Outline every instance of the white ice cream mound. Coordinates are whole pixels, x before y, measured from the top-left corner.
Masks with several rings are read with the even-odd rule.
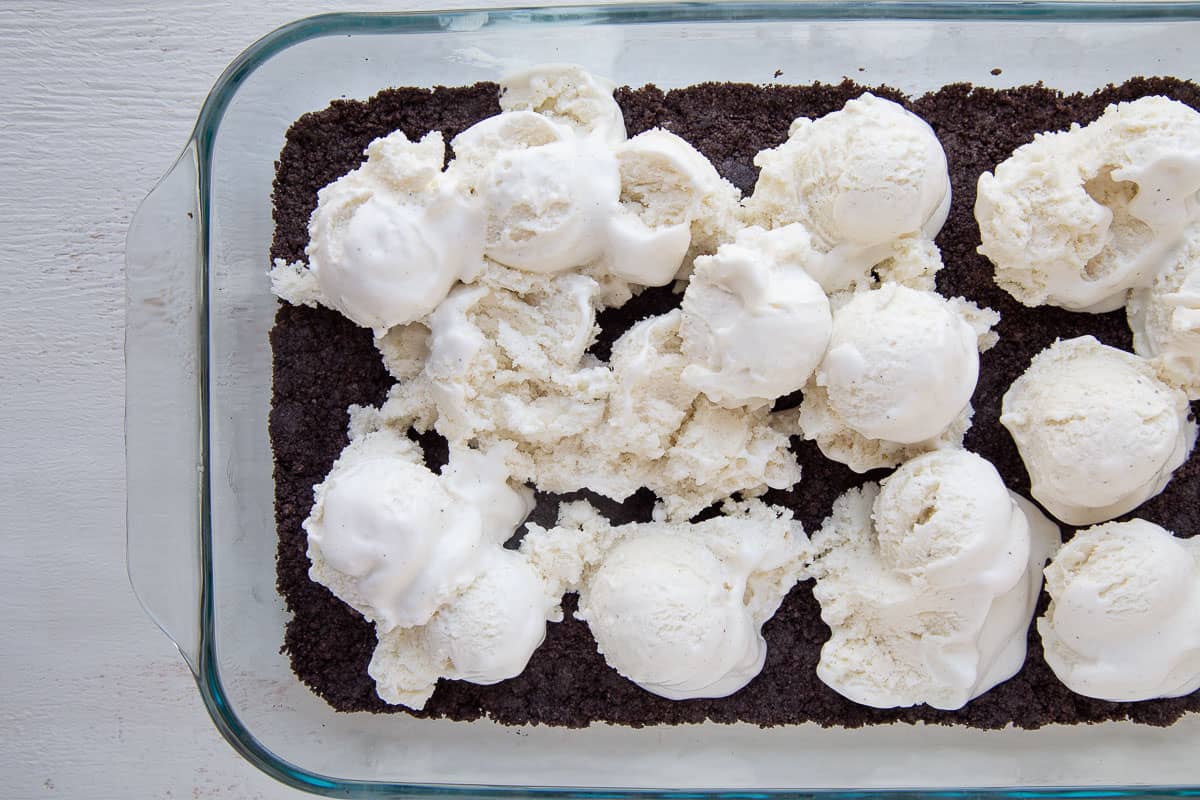
[[[806,388],[796,423],[806,439],[815,440],[824,455],[859,472],[896,465],[920,453],[939,448],[960,446],[973,414],[969,403],[978,377],[978,353],[997,341],[990,328],[999,321],[999,315],[960,298],[948,300],[933,292],[888,283],[877,289],[837,297],[829,346]]]
[[[734,242],[722,245],[715,255],[698,258],[683,298],[681,328],[682,351],[689,361],[680,378],[688,385],[700,390],[713,402],[723,406],[768,405],[775,399],[801,389],[826,352],[832,327],[829,301],[819,284],[804,270],[812,253],[806,232],[796,226],[769,233],[755,226],[739,231]],[[781,360],[778,355],[779,343],[786,343],[792,357]]]
[[[571,65],[545,65],[502,81],[501,112],[455,136],[449,165],[440,133],[412,142],[398,131],[369,144],[363,165],[322,189],[310,221],[307,263],[275,263],[272,290],[290,303],[328,306],[372,331],[384,364],[397,382],[379,408],[351,408],[350,442],[315,493],[306,522],[312,577],[376,625],[378,644],[368,670],[385,702],[422,709],[441,678],[489,684],[520,674],[571,590],[607,664],[649,692],[675,700],[727,696],[754,680],[767,654],[761,629],[796,582],[812,576],[832,637],[823,650],[818,675],[841,694],[865,705],[959,707],[1019,670],[1044,562],[1058,542],[1057,529],[1028,502],[1009,493],[989,463],[961,449],[982,352],[994,344],[998,313],[934,291],[942,256],[933,242],[951,200],[945,157],[929,125],[896,104],[866,94],[820,120],[796,119],[786,142],[754,159],[762,171],[752,196],[744,199],[693,146],[659,128],[629,138],[611,84]],[[1166,259],[1165,244],[1195,209],[1178,194],[1192,168],[1177,131],[1191,124],[1172,107],[1150,104],[1105,115],[1105,161],[1084,188],[1110,209],[1115,244],[1087,255],[1112,284],[1102,303],[1137,288],[1129,313],[1140,358],[1126,353],[1098,372],[1126,387],[1138,408],[1114,410],[1083,392],[1079,407],[1108,443],[1110,422],[1147,467],[1112,506],[1159,491],[1195,438],[1182,393],[1197,391],[1194,241],[1155,279],[1147,266],[1111,266],[1131,251],[1145,264]],[[843,494],[811,546],[792,513],[754,498],[802,480],[788,437],[799,433],[854,471],[900,466],[888,479]],[[1006,416],[1034,478],[1034,494],[1062,520],[1094,487],[1047,492],[1041,462],[1078,465],[1089,458],[1086,446],[1045,434],[1033,411],[1043,407],[1036,361],[1006,397]],[[563,503],[553,529],[529,524],[518,551],[504,548],[532,508],[529,484],[546,493],[586,489],[619,501],[646,487],[658,497],[654,522],[613,526],[588,503]],[[622,306],[645,288],[676,284],[682,307],[632,324],[602,360],[594,354],[600,312]],[[1017,166],[1062,142],[1046,136],[998,173],[983,208],[998,208],[986,252],[1001,265],[1008,184],[1029,184]],[[434,475],[406,432],[438,432],[449,443],[450,464]],[[1138,180],[1169,191],[1158,206],[1126,196],[1119,184]],[[800,408],[773,412],[775,400],[803,390]],[[1153,411],[1141,429],[1120,416]],[[998,265],[1002,285],[1026,286]],[[721,513],[700,523],[691,518],[714,505]]]
[[[549,530],[531,524],[520,551],[564,589],[580,593],[576,617],[587,622],[607,663],[621,674],[652,693],[674,700],[726,696],[743,687],[761,671],[767,652],[761,629],[796,582],[807,576],[805,566],[810,559],[808,538],[789,512],[754,501],[725,504],[722,516],[697,523],[650,522],[613,526],[585,501],[561,506],[558,524]]]
[[[315,490],[315,504],[304,525],[309,541],[310,576],[374,623],[381,641],[369,668],[383,699],[421,709],[440,676],[490,683],[519,674],[545,635],[545,621],[560,618],[559,595],[551,594],[545,580],[516,554],[502,548],[533,506],[530,490],[509,483],[501,451],[456,450],[440,476],[424,467],[419,449],[401,433],[372,427],[371,420],[358,416],[352,438],[327,477]]]
[[[1134,701],[1186,695],[1200,688],[1200,539],[1179,539],[1159,526],[1137,518],[1126,522],[1107,523],[1079,532],[1062,548],[1045,570],[1046,586],[1052,602],[1038,621],[1046,662],[1065,685],[1077,694],[1109,701]]]
[[[1130,291],[1150,287],[1188,229],[1200,220],[1200,113],[1181,103],[1158,96],[1110,106],[1098,120],[1087,126],[1037,136],[991,172],[980,176],[975,212],[983,241],[978,250],[996,265],[996,282],[1026,306],[1048,304],[1079,311],[1106,312],[1126,304]]]
[[[823,647],[817,673],[822,681],[856,703],[883,708],[928,704],[936,708],[953,710],[1015,674],[1024,664],[1028,631],[1041,585],[1041,568],[1058,542],[1058,530],[1028,502],[1008,492],[995,468],[985,459],[963,450],[940,450],[912,458],[881,483],[850,490],[835,502],[833,513],[812,541],[817,554],[812,570],[818,581],[813,593],[833,634]]]
[[[311,305],[319,303],[335,309],[359,325],[380,331],[418,319],[433,310],[457,280],[472,280],[483,265],[483,208],[476,199],[463,194],[441,170],[446,151],[441,134],[434,131],[415,144],[399,130],[368,145],[366,163],[319,191],[317,208],[309,223],[308,265],[278,263],[272,274],[273,291],[291,302]]]
[[[752,196],[745,202],[746,218],[753,223],[772,229],[799,222],[809,231],[822,263],[810,271],[829,293],[864,284],[872,267],[888,258],[903,239],[933,239],[944,224],[950,207],[950,183],[945,155],[935,134],[925,121],[891,101],[866,94],[845,104],[844,108],[816,120],[797,118],[790,127],[788,140],[775,149],[759,152],[754,161],[761,171]]]
[[[1185,462],[1198,434],[1184,393],[1158,379],[1152,366],[1137,356],[1099,343],[1093,336],[1058,341],[1034,357],[1029,366],[1004,395],[1000,423],[1011,432],[1031,479],[1031,493],[1053,516],[1070,525],[1087,525],[1108,520],[1134,509],[1163,490],[1175,469]]]

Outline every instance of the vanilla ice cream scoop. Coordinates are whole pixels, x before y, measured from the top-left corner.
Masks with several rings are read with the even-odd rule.
[[[478,184],[495,158],[503,152],[547,145],[572,139],[575,131],[569,126],[555,121],[544,115],[529,110],[505,111],[484,119],[461,132],[450,141],[455,158],[446,170],[470,192],[479,190]]]
[[[529,563],[514,551],[497,548],[491,552],[487,567],[468,589],[434,617],[426,626],[427,639],[434,650],[444,654],[455,671],[447,677],[488,685],[517,675],[523,671],[531,654],[545,638],[545,622],[554,616],[560,598],[550,596],[545,581]]]
[[[830,345],[816,373],[816,384],[825,388],[830,408],[851,428],[867,438],[910,444],[938,436],[964,411],[974,390],[979,370],[978,339],[975,329],[941,296],[887,283],[878,290],[858,293],[834,312]]]
[[[725,696],[740,688],[761,670],[766,652],[756,625],[742,604],[741,592],[728,587],[727,570],[719,558],[701,544],[662,534],[652,534],[625,540],[610,551],[588,585],[577,616],[588,622],[600,651],[618,672],[655,694],[675,700],[703,696]]]
[[[480,203],[460,192],[442,170],[445,149],[440,132],[433,132],[414,144],[398,131],[370,143],[365,164],[318,191],[318,204],[309,221],[308,273],[316,285],[311,293],[320,303],[335,309],[359,325],[380,331],[422,318],[437,306],[457,280],[472,280],[482,266],[484,219]]]
[[[621,201],[617,213],[610,217],[606,258],[607,268],[620,278],[645,286],[661,286],[673,280],[684,264],[688,251],[710,252],[737,227],[739,191],[718,174],[713,165],[680,136],[655,127],[621,144],[615,150],[621,181]]]
[[[812,232],[816,246],[833,264],[822,271],[829,276],[828,292],[847,287],[885,257],[895,241],[903,237],[933,238],[946,220],[950,201],[950,186],[945,153],[929,125],[894,102],[867,94],[846,103],[843,109],[814,121],[800,117],[791,126],[788,140],[777,148],[760,152],[754,160],[761,171],[752,196],[745,203],[750,220],[769,229],[800,222]]]
[[[1200,217],[1200,113],[1181,103],[1162,97],[1150,97],[1110,106],[1095,123],[1056,133],[1042,134],[979,179],[975,213],[983,240],[978,250],[996,265],[996,283],[1028,306],[1048,304],[1079,311],[1104,312],[1124,306],[1130,290],[1149,286],[1190,225]]]
[[[800,525],[785,511],[754,501],[725,505],[725,515],[694,524],[655,522],[611,526],[586,503],[563,506],[558,527],[547,530],[532,524],[520,548],[556,584],[580,592],[578,618],[587,622],[600,650],[610,667],[648,691],[673,700],[726,696],[743,687],[761,671],[767,651],[760,627],[773,615],[792,586],[803,577],[809,545]]]
[[[768,405],[775,399],[801,389],[821,360],[830,339],[832,320],[828,299],[818,284],[804,271],[801,260],[791,259],[788,249],[780,246],[779,235],[800,237],[807,248],[807,234],[796,226],[768,232],[754,226],[740,231],[734,243],[722,245],[715,255],[698,257],[683,299],[680,333],[684,353],[691,362],[682,372],[682,381],[705,393],[713,402],[726,407]]]
[[[936,585],[955,585],[968,573],[982,584],[1008,585],[1025,570],[1027,560],[1021,547],[1009,547],[996,535],[1021,522],[1014,512],[1013,501],[993,464],[967,450],[949,449],[924,454],[911,459],[882,481],[873,512],[881,559],[898,573]]]
[[[379,633],[426,623],[434,613],[475,580],[485,567],[485,553],[510,537],[532,507],[532,493],[507,483],[507,473],[494,460],[503,464],[503,454],[454,453],[451,466],[439,478],[422,465],[420,453],[406,437],[386,429],[363,434],[347,446],[324,481],[314,488],[315,503],[303,526],[308,535],[310,576],[376,624]]]
[[[507,79],[502,85],[501,113],[473,125],[451,140],[455,158],[447,171],[462,195],[480,202],[485,218],[483,252],[491,259],[506,266],[538,273],[552,273],[589,265],[605,254],[610,220],[619,213],[621,179],[613,147],[625,140],[623,122],[615,130],[607,119],[609,105],[621,116],[611,95],[612,86],[574,66],[546,65]],[[608,135],[620,131],[615,139]]]
[[[550,273],[585,265],[598,260],[603,253],[608,219],[615,213],[620,193],[620,182],[616,158],[608,147],[597,141],[576,137],[543,145],[503,151],[495,156],[479,182],[478,190],[487,214],[484,254],[502,264],[527,271]]]
[[[1027,634],[1041,585],[1041,568],[1058,542],[1058,530],[1032,504],[1008,492],[996,469],[981,457],[960,449],[930,452],[906,462],[879,486],[871,483],[842,495],[812,543],[818,554],[812,569],[817,579],[814,595],[832,635],[822,648],[817,676],[837,692],[857,703],[882,708],[927,704],[940,709],[954,710],[1015,674],[1025,661]]]
[[[1200,540],[1177,538],[1159,526],[1141,519],[1103,524],[1079,532],[1059,552],[1045,569],[1046,587],[1052,602],[1038,622],[1046,661],[1058,678],[1073,692],[1098,699],[1121,702],[1183,696],[1200,688]]]
[[[1110,519],[1131,510],[1163,490],[1174,470],[1184,462],[1196,439],[1196,424],[1188,419],[1188,402],[1183,392],[1160,381],[1149,363],[1134,355],[1099,343],[1093,336],[1058,341],[1037,355],[1004,395],[1000,422],[1012,434],[1031,479],[1031,494],[1057,518],[1071,525],[1086,525]]]
[[[518,676],[545,637],[547,621],[561,621],[559,598],[528,560],[515,552],[497,547],[488,549],[479,575],[465,590],[440,609],[422,626],[394,629],[381,635],[367,670],[375,682],[378,695],[387,702],[422,709],[442,677],[487,685]]]
[[[1189,228],[1182,245],[1159,274],[1152,287],[1134,293],[1126,307],[1135,353],[1151,360],[1164,381],[1182,388],[1190,400],[1200,400],[1200,223]]]
[[[533,110],[553,120],[570,126],[581,134],[594,136],[613,147],[626,139],[623,113],[612,95],[616,85],[611,81],[591,74],[576,64],[541,64],[526,70],[509,74],[501,79],[500,107],[505,111]]]

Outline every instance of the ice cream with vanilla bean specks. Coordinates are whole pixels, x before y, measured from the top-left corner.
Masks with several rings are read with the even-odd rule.
[[[841,724],[899,720],[1030,726],[1080,713],[1166,720],[1193,700],[1146,699],[1146,712],[1069,703],[1091,649],[1064,660],[1060,683],[1027,641],[1046,557],[1058,546],[1057,526],[1020,494],[1028,473],[1045,508],[1069,522],[1068,506],[1140,502],[1136,512],[1186,535],[1191,529],[1162,516],[1195,482],[1187,440],[1189,227],[1152,281],[1133,287],[1127,309],[1135,343],[1113,336],[1110,316],[1028,308],[991,289],[993,266],[977,255],[969,186],[1021,139],[1004,128],[990,131],[1005,147],[975,148],[971,133],[988,98],[944,92],[922,99],[846,87],[621,89],[572,65],[545,65],[479,88],[386,96],[369,122],[354,101],[338,108],[362,138],[314,188],[310,219],[326,242],[275,248],[274,289],[290,302],[273,337],[277,374],[271,435],[276,448],[281,581],[292,614],[287,651],[301,677],[339,709],[411,708],[424,715],[518,723],[732,721]],[[1098,370],[1114,408],[1163,403],[1117,433],[1093,397],[1077,412],[1098,422],[1094,436],[1156,463],[1130,492],[1097,479],[1056,506],[1043,457],[1062,443],[1019,415],[1044,404],[1017,376],[1041,347],[1091,332],[1136,364],[1137,390],[1123,391],[1123,370]],[[1131,138],[1145,119],[1178,126],[1173,109],[1116,120],[1130,165],[1144,153]],[[1095,183],[1090,186],[1113,211],[1114,254],[1125,254],[1121,198]],[[996,422],[1011,382],[1013,437]],[[1053,625],[1069,629],[1073,612],[1061,603]],[[1105,460],[1054,456],[1111,472]],[[343,611],[337,631],[321,620],[333,608]],[[291,160],[282,157],[279,186],[289,186]],[[289,564],[304,557],[304,589]],[[1168,673],[1189,657],[1167,653]],[[1033,686],[1041,705],[1021,702]]]

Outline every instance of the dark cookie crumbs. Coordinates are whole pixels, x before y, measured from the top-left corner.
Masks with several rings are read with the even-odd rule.
[[[277,586],[292,614],[283,646],[297,675],[334,708],[469,720],[486,716],[508,725],[544,724],[580,727],[597,720],[634,726],[712,721],[774,725],[806,722],[851,727],[896,721],[964,725],[981,728],[1037,728],[1050,723],[1090,723],[1121,718],[1163,727],[1200,708],[1200,695],[1138,703],[1108,703],[1074,695],[1057,681],[1043,660],[1036,628],[1030,627],[1028,660],[1019,674],[953,713],[924,707],[883,711],[852,704],[818,681],[814,668],[827,633],[808,582],[795,587],[764,631],[769,646],[766,667],[746,688],[726,699],[670,702],[643,691],[607,667],[584,624],[571,618],[575,597],[565,598],[566,621],[548,626],[547,638],[521,676],[490,687],[443,680],[422,713],[387,705],[378,699],[365,668],[375,643],[372,626],[307,576],[306,540],[300,525],[311,507],[313,484],[320,482],[345,444],[348,405],[381,403],[390,384],[369,335],[334,312],[280,304],[271,338],[274,361],[270,432],[275,458],[275,502],[278,533]],[[993,284],[991,264],[975,252],[979,237],[972,213],[976,179],[1037,133],[1092,121],[1112,102],[1161,93],[1200,110],[1200,85],[1168,78],[1136,79],[1089,95],[1066,95],[1038,85],[995,91],[955,84],[914,100],[884,86],[869,90],[904,104],[933,125],[948,155],[954,196],[950,216],[937,240],[947,267],[938,276],[938,290],[947,296],[962,295],[1002,313],[999,344],[982,356],[980,380],[974,396],[975,418],[964,444],[994,462],[1012,490],[1028,495],[1028,479],[1015,447],[997,421],[1001,396],[1035,354],[1056,339],[1091,334],[1107,344],[1129,350],[1132,342],[1122,311],[1101,315],[1076,314],[1051,308],[1026,309]],[[340,101],[293,124],[276,168],[272,258],[302,259],[317,190],[359,164],[366,143],[399,127],[411,138],[436,129],[449,138],[498,109],[496,84],[458,88],[386,90],[367,102]],[[868,88],[847,81],[839,85],[786,86],[702,85],[665,93],[652,86],[617,91],[630,136],[657,125],[688,139],[746,194],[757,177],[753,154],[783,141],[794,116],[824,116]],[[770,491],[765,500],[790,506],[809,532],[817,530],[838,494],[882,473],[861,476],[821,457],[814,444],[795,438],[792,444],[805,473],[798,491]],[[1198,452],[1178,471],[1166,490],[1135,513],[1187,537],[1200,532],[1200,456]],[[613,341],[630,323],[678,304],[678,295],[652,289],[625,307],[599,315],[604,332],[593,351],[605,358]],[[653,497],[643,490],[622,505],[584,492],[615,522],[648,519]],[[435,435],[419,437],[434,470],[445,461],[445,442]],[[552,524],[559,497],[539,493],[535,521]]]

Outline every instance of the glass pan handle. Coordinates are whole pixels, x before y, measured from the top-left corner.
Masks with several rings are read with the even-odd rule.
[[[201,228],[196,146],[193,141],[137,209],[126,238],[126,321],[125,344],[126,378],[125,438],[127,498],[127,566],[130,582],[144,610],[174,643],[195,674],[200,640],[202,493],[203,485],[202,348],[204,343]]]

